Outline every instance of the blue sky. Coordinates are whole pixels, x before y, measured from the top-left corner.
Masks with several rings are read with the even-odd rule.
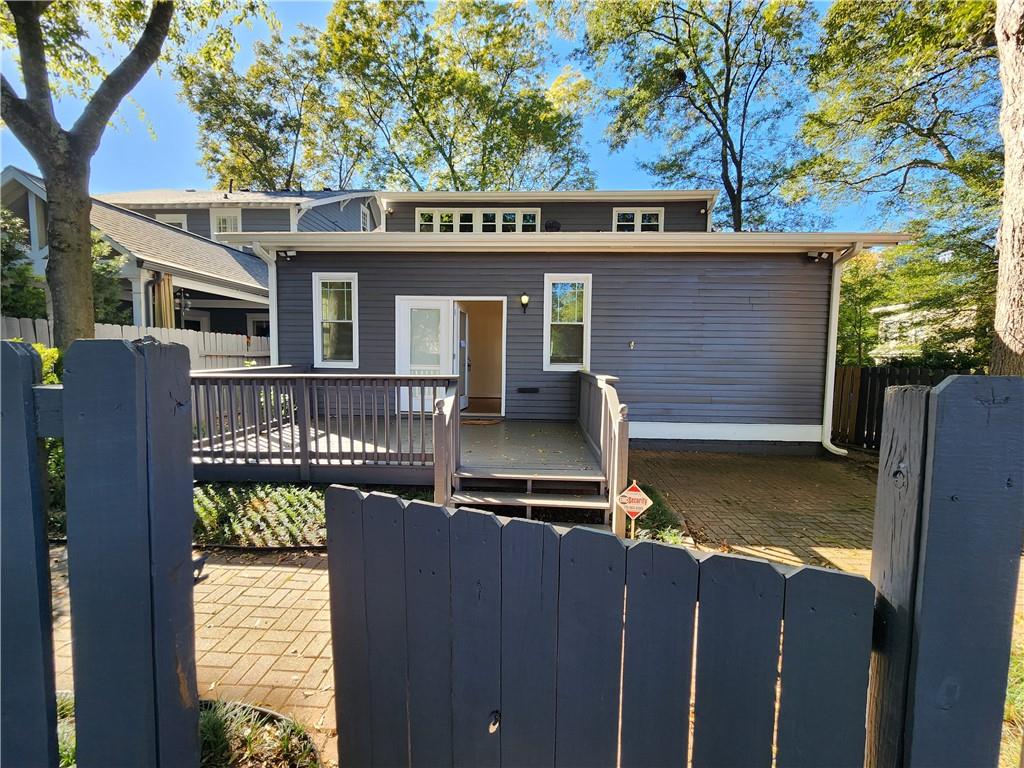
[[[107,129],[92,165],[91,188],[96,193],[148,188],[204,188],[212,185],[198,162],[196,121],[190,111],[178,100],[176,84],[167,72],[161,76],[156,70],[150,70],[131,96],[145,114],[147,123],[140,120],[134,107],[129,104],[122,105],[121,120]],[[611,153],[602,139],[608,116],[599,114],[586,119],[584,131],[599,189],[642,189],[654,186],[654,179],[637,167],[637,159],[651,154],[650,143],[638,142],[619,152]],[[271,4],[282,26],[282,35],[286,37],[296,30],[299,23],[322,28],[332,3],[302,0],[294,2],[275,2]],[[35,172],[36,166],[31,157],[7,129],[0,130],[0,154],[3,165],[12,164]],[[870,209],[853,206],[834,213],[834,229],[863,229],[871,226]],[[238,59],[240,67],[249,64],[252,41],[268,36],[267,27],[260,22],[252,30],[240,29],[237,34],[241,48]],[[57,105],[58,116],[64,125],[71,125],[82,105],[66,99]],[[11,82],[21,83],[14,63],[4,51],[2,70]],[[556,44],[559,56],[568,55],[572,46],[564,42]]]

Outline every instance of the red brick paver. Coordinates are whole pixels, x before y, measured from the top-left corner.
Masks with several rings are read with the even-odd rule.
[[[303,723],[315,737],[327,765],[336,764],[336,733],[330,637],[326,556],[320,554],[226,555],[210,555],[201,580],[195,587],[196,655],[199,697],[240,701],[272,708]],[[67,586],[66,556],[63,546],[51,550],[57,689],[72,691],[71,620]]]

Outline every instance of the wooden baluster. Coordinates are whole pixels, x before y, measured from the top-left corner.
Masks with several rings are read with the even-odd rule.
[[[414,422],[413,417],[414,399],[413,384],[410,378],[405,384],[408,393],[407,404],[408,432],[409,451],[408,460],[409,465],[414,464]]]
[[[374,464],[379,463],[378,419],[377,402],[377,394],[378,384],[376,379],[371,380],[372,413],[373,425],[372,431],[374,446],[373,452],[374,454]]]
[[[360,379],[359,384],[360,406],[360,432],[362,447],[362,463],[365,465],[367,461],[366,431],[366,410],[364,394],[364,381]]]

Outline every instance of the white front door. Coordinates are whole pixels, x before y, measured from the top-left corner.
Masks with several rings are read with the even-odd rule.
[[[452,348],[452,302],[450,298],[430,297],[396,297],[396,373],[400,375],[449,375],[453,373]],[[412,404],[413,410],[420,411],[421,405],[416,393]],[[400,406],[404,410],[410,406],[404,394]],[[422,404],[428,410],[432,410],[432,404]]]
[[[460,411],[469,407],[468,399],[470,368],[469,328],[469,316],[463,306],[456,301],[455,308],[456,319],[455,336],[458,372],[460,377],[458,387]]]

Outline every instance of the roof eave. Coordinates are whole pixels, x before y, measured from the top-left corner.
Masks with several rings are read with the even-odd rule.
[[[909,241],[912,237],[903,233],[854,233],[832,232],[808,233],[745,233],[693,232],[671,233],[567,233],[449,234],[334,232],[247,232],[219,235],[217,240],[238,245],[258,241],[268,250],[333,251],[465,252],[659,252],[728,253],[734,252],[793,253],[813,250],[835,252],[847,250],[859,243],[864,247],[890,246]]]

